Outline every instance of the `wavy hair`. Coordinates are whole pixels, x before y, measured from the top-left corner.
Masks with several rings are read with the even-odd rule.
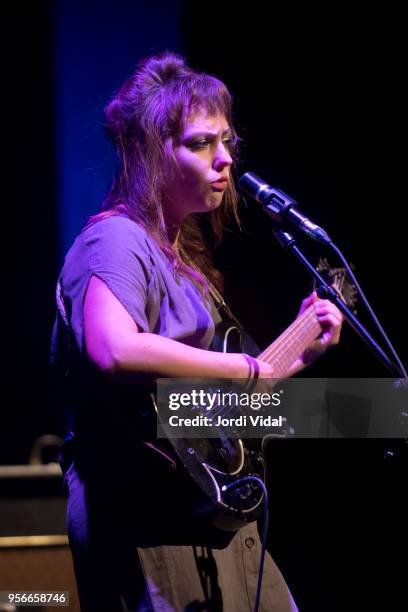
[[[232,131],[231,152],[233,159],[236,155],[238,138],[232,124],[232,105],[231,96],[225,84],[213,76],[195,71],[186,65],[182,57],[174,53],[168,52],[141,60],[134,72],[125,82],[105,108],[106,127],[108,135],[116,148],[119,159],[119,167],[111,188],[104,202],[100,213],[90,218],[87,225],[109,215],[123,213],[143,227],[151,237],[155,239],[171,261],[175,271],[184,273],[201,286],[205,293],[208,289],[207,279],[222,289],[222,279],[220,273],[214,268],[210,253],[220,242],[228,220],[233,218],[239,224],[237,213],[237,193],[232,180],[228,183],[221,205],[216,209],[204,215],[197,213],[189,215],[182,224],[178,240],[178,253],[171,244],[164,217],[162,203],[167,151],[173,149],[173,144],[180,137],[184,118],[197,111],[204,110],[210,116],[221,114],[225,116]]]

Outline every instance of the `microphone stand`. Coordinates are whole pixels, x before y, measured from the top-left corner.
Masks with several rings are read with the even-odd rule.
[[[348,307],[340,298],[337,293],[324,279],[314,267],[298,246],[293,236],[289,233],[279,229],[275,226],[273,230],[276,237],[281,246],[286,250],[294,254],[308,272],[312,275],[319,285],[316,291],[318,295],[321,299],[327,299],[334,303],[347,320],[351,326],[375,354],[379,360],[386,367],[393,377],[404,378],[404,375],[396,364],[391,361],[378,344],[356,317]]]

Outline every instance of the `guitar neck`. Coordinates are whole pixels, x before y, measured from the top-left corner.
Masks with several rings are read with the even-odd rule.
[[[290,367],[295,361],[299,357],[312,341],[316,339],[322,331],[313,306],[312,305],[299,317],[269,346],[258,356],[258,359],[265,361],[274,367],[274,378],[280,378],[284,376]]]

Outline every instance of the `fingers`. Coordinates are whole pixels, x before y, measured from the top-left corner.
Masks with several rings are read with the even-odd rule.
[[[302,301],[301,309],[298,316],[302,314],[309,306],[313,305],[314,310],[320,325],[322,329],[322,333],[314,343],[312,347],[316,354],[324,352],[329,347],[339,343],[342,326],[344,318],[339,309],[330,301],[326,299],[320,299],[315,291]]]
[[[331,315],[326,315],[318,319],[322,329],[322,333],[319,337],[323,342],[323,344],[330,342],[330,344],[336,344],[339,342],[341,330],[341,323]]]
[[[343,320],[343,316],[336,306],[327,300],[319,300],[313,304],[316,314],[323,331],[320,338],[321,344],[326,346],[335,345],[339,343]]]
[[[314,291],[313,293],[304,299],[301,303],[301,305],[297,316],[299,316],[303,314],[307,308],[317,300],[319,299],[316,292]]]
[[[336,327],[340,325],[341,325],[342,321],[337,318],[336,316],[331,313],[325,313],[327,314],[318,315],[319,323],[321,324],[325,324],[325,327],[331,326],[332,327]]]
[[[337,307],[330,301],[326,299],[320,299],[315,291],[308,296],[302,301],[301,306],[301,311],[303,311],[307,308],[312,304],[314,305],[315,311],[324,314],[325,311],[332,312],[342,321],[345,319]]]
[[[327,315],[332,315],[337,322],[341,324],[344,318],[339,309],[332,303],[328,300],[318,300],[312,304],[319,319]]]
[[[304,309],[311,305],[314,302],[319,299],[317,294],[315,290],[311,295],[307,296],[302,302],[301,305],[302,309]]]

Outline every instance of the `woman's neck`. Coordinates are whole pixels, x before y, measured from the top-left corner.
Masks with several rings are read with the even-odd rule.
[[[180,224],[168,223],[166,224],[169,241],[173,248],[177,251],[178,245],[178,241],[180,233]]]

